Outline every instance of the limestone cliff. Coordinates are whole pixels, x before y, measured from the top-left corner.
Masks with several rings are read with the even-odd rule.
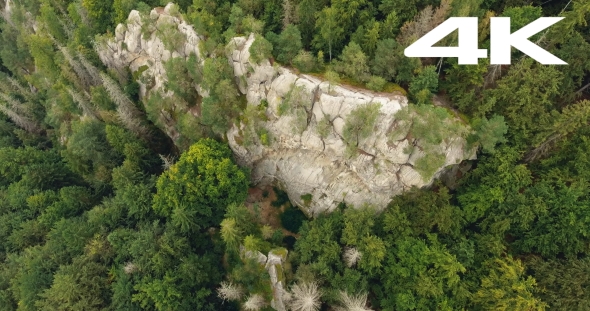
[[[444,154],[444,162],[431,177],[423,178],[414,167],[417,160],[425,155],[420,148],[407,148],[421,145],[420,140],[406,135],[396,117],[396,113],[408,105],[408,99],[401,95],[378,93],[341,86],[334,86],[316,77],[296,73],[286,68],[271,65],[268,59],[255,64],[250,57],[249,49],[255,36],[234,38],[228,47],[228,60],[232,65],[240,92],[246,96],[249,106],[256,106],[266,116],[257,123],[258,130],[263,130],[265,137],[256,137],[248,143],[244,143],[244,137],[251,128],[243,122],[233,126],[227,133],[228,142],[240,164],[251,168],[254,184],[279,183],[287,192],[291,199],[311,215],[335,208],[340,201],[359,207],[362,203],[371,203],[383,208],[393,197],[414,186],[421,187],[429,185],[448,166],[474,156],[474,150],[465,150],[466,142],[462,137],[448,137],[437,147],[437,152]],[[100,56],[107,66],[120,70],[128,66],[134,71],[145,65],[149,68],[142,73],[153,78],[154,84],[141,86],[142,95],[146,95],[148,90],[160,88],[166,79],[163,63],[171,57],[187,57],[191,52],[200,57],[198,45],[202,38],[188,25],[179,18],[170,16],[170,5],[163,9],[155,9],[151,12],[152,20],[163,23],[174,23],[186,38],[184,49],[181,53],[168,51],[154,32],[146,36],[142,35],[142,22],[137,11],[131,12],[127,25],[118,25],[115,37],[106,42],[100,50]],[[353,154],[349,153],[343,133],[352,110],[367,104],[380,104],[372,135],[359,141]],[[286,97],[293,95],[293,90],[299,90],[302,108],[300,116],[280,111]],[[206,91],[197,86],[198,93],[206,97]],[[329,126],[320,130],[319,122],[326,122]],[[178,135],[168,128],[168,135]]]

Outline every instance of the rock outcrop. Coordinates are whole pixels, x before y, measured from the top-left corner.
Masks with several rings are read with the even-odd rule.
[[[256,124],[266,134],[264,139],[257,138],[249,143],[243,143],[248,130],[246,124],[235,125],[227,134],[229,144],[240,164],[251,168],[253,181],[257,184],[279,183],[286,191],[291,199],[310,215],[332,210],[341,202],[356,206],[369,203],[383,208],[395,196],[413,187],[423,187],[431,184],[447,166],[456,164],[467,158],[474,158],[474,150],[465,150],[466,142],[462,137],[449,137],[437,147],[438,152],[445,155],[444,164],[430,177],[424,179],[415,168],[416,161],[425,155],[419,148],[408,148],[412,146],[420,146],[420,141],[414,138],[408,139],[407,131],[392,138],[392,133],[397,130],[396,113],[408,105],[408,100],[405,96],[386,93],[375,93],[350,87],[334,86],[314,76],[298,74],[291,70],[271,64],[269,59],[256,63],[251,60],[249,49],[255,38],[251,36],[234,38],[228,47],[228,60],[233,67],[239,91],[246,96],[249,106],[257,106],[266,116]],[[166,8],[152,11],[151,16],[158,23],[173,23],[187,37],[182,52],[166,50],[162,42],[154,32],[145,39],[142,33],[142,22],[138,12],[131,12],[127,25],[119,25],[114,38],[110,39],[100,51],[100,57],[109,67],[120,70],[128,66],[133,72],[147,65],[143,75],[152,77],[154,82],[149,86],[141,84],[142,96],[150,89],[159,89],[166,80],[163,62],[172,57],[187,57],[192,52],[200,57],[198,45],[202,38],[185,22],[171,15],[169,4]],[[373,128],[373,135],[359,141],[354,154],[347,153],[347,141],[342,137],[351,112],[365,104],[380,104],[379,112]],[[299,122],[294,114],[281,112],[281,105],[294,88],[301,92],[302,108]],[[329,123],[328,128],[319,129],[320,122]],[[206,92],[197,87],[199,94],[206,96]],[[176,135],[168,130],[169,135]]]
[[[273,298],[271,301],[271,307],[278,311],[286,311],[286,308],[284,299],[285,295],[288,295],[285,286],[285,277],[283,269],[283,265],[287,259],[288,250],[284,248],[279,248],[271,250],[267,256],[258,251],[255,252],[246,250],[242,244],[240,247],[240,253],[243,258],[255,259],[261,266],[264,266],[265,270],[269,273],[270,279],[270,284],[273,294]]]
[[[266,110],[268,121],[262,122],[273,141],[267,145],[260,143],[247,146],[240,144],[241,133],[245,130],[243,125],[231,129],[227,135],[231,147],[241,164],[252,168],[253,182],[262,184],[278,182],[284,187],[293,201],[313,215],[336,207],[340,201],[356,207],[368,202],[382,208],[395,196],[413,187],[423,187],[429,185],[447,166],[459,163],[464,159],[473,155],[465,152],[465,140],[459,137],[449,138],[439,148],[446,157],[444,164],[432,177],[425,180],[414,168],[416,161],[424,155],[417,147],[413,153],[406,154],[405,150],[411,144],[420,145],[419,141],[406,139],[407,132],[399,135],[398,140],[391,141],[390,134],[396,129],[395,114],[409,103],[405,96],[371,92],[336,86],[331,87],[329,83],[308,75],[299,75],[286,68],[275,67],[265,60],[258,64],[251,61],[249,52],[254,36],[247,38],[234,38],[232,42],[234,48],[231,59],[241,92],[246,94],[249,105],[257,105],[264,101],[268,103]],[[343,131],[351,110],[368,103],[380,103],[379,114],[371,136],[359,142],[357,156],[347,157],[347,144],[343,138]],[[279,114],[279,106],[294,86],[304,90],[306,100],[307,126],[300,132],[293,130],[292,123],[294,116]],[[318,126],[327,117],[331,126],[326,137],[319,134]],[[307,202],[303,199],[310,196],[312,200]]]
[[[192,53],[202,62],[199,43],[204,39],[196,33],[192,26],[188,24],[175,13],[175,4],[169,3],[166,7],[153,9],[149,16],[141,16],[137,10],[130,11],[126,24],[120,24],[116,27],[114,37],[97,42],[97,51],[100,59],[106,66],[123,76],[127,75],[127,70],[140,73],[137,81],[140,86],[140,95],[143,99],[152,90],[162,90],[167,78],[164,63],[171,58],[180,57],[187,59]],[[173,51],[167,49],[161,37],[167,34],[158,34],[157,29],[167,25],[173,25],[184,38],[184,43]],[[172,118],[164,113],[161,118],[161,123],[165,125],[164,131],[175,141],[180,134],[175,130]]]

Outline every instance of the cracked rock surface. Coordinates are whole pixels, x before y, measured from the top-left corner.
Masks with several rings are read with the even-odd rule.
[[[150,91],[162,90],[167,78],[164,63],[171,58],[182,57],[186,59],[192,54],[196,55],[202,66],[203,62],[199,48],[199,43],[204,39],[194,31],[193,26],[176,16],[171,15],[173,4],[169,3],[165,8],[153,8],[149,16],[142,17],[138,11],[132,10],[129,15],[126,24],[119,24],[115,30],[114,38],[99,43],[97,50],[100,59],[108,67],[123,75],[128,67],[131,73],[141,71],[138,82],[140,87],[140,95],[143,99]],[[174,25],[185,38],[185,42],[182,47],[174,51],[167,50],[162,40],[158,36],[157,28],[167,24]],[[162,111],[161,120],[167,127],[163,129],[174,141],[181,135],[176,131],[173,120]],[[142,30],[146,18],[152,19],[152,27],[146,27]],[[201,93],[200,87],[197,91]]]
[[[445,167],[456,164],[467,158],[474,158],[474,152],[465,150],[466,141],[459,137],[450,137],[437,148],[446,156],[445,162],[430,179],[424,180],[414,168],[415,162],[425,154],[415,147],[410,155],[405,153],[409,146],[419,144],[414,138],[409,141],[407,133],[400,133],[391,139],[392,133],[396,129],[395,114],[409,103],[406,97],[387,93],[378,93],[338,86],[330,86],[328,82],[309,75],[299,74],[265,60],[259,63],[251,62],[249,48],[254,40],[252,36],[233,38],[228,48],[228,61],[234,70],[235,80],[241,93],[245,95],[249,105],[257,106],[266,101],[268,105],[263,107],[266,118],[259,122],[270,138],[264,145],[259,138],[250,144],[243,144],[244,124],[234,125],[227,133],[228,142],[239,163],[252,169],[252,179],[255,184],[279,183],[289,195],[290,199],[298,205],[311,216],[326,211],[331,211],[341,202],[358,207],[367,202],[383,209],[391,198],[413,187],[423,187],[429,185],[444,171]],[[154,31],[145,40],[141,29],[142,21],[137,11],[132,11],[126,25],[119,25],[116,30],[115,37],[107,41],[99,52],[102,61],[111,69],[124,70],[127,66],[133,72],[143,67],[147,68],[142,75],[151,79],[152,83],[147,85],[140,81],[141,96],[145,96],[150,90],[161,89],[167,79],[163,64],[172,57],[187,57],[194,52],[203,65],[198,46],[202,39],[188,24],[176,17],[170,15],[170,7],[151,10],[151,17],[157,23],[174,23],[187,39],[182,51],[168,52]],[[381,107],[371,135],[366,139],[359,141],[357,153],[351,157],[347,156],[347,146],[342,137],[350,112],[359,106],[368,103],[379,103]],[[307,116],[304,128],[294,129],[294,114],[279,114],[279,108],[285,98],[295,85],[303,90],[302,108]],[[174,120],[167,119],[166,133],[174,139],[178,137],[173,125]],[[329,124],[327,135],[322,136],[318,130],[318,123],[327,120]],[[311,201],[303,202],[301,195],[312,194]],[[200,96],[207,96],[207,92],[196,86]]]
[[[257,143],[245,146],[240,141],[243,125],[233,127],[228,133],[229,144],[241,164],[252,168],[252,180],[259,185],[278,182],[284,187],[291,199],[311,215],[333,210],[340,202],[355,206],[370,203],[382,208],[395,196],[413,187],[423,187],[431,184],[446,166],[456,164],[465,159],[464,153],[465,140],[459,137],[449,139],[438,148],[447,156],[445,162],[431,179],[425,181],[413,166],[416,160],[425,155],[417,148],[412,154],[405,154],[404,150],[410,143],[404,135],[392,143],[387,136],[396,128],[395,113],[409,104],[407,98],[403,96],[354,90],[338,86],[330,87],[329,83],[308,75],[297,74],[286,68],[274,67],[266,60],[258,64],[250,61],[248,49],[254,40],[254,35],[247,38],[234,38],[231,60],[241,92],[247,96],[249,105],[259,105],[263,99],[269,103],[265,111],[268,121],[261,122],[272,138],[268,145]],[[368,103],[381,103],[381,108],[371,136],[359,142],[357,155],[350,158],[346,156],[346,144],[342,137],[347,118],[356,107]],[[279,113],[278,108],[293,86],[301,86],[310,101],[303,104],[309,116],[306,128],[300,134],[292,129],[292,115]],[[329,120],[331,127],[327,136],[323,137],[319,134],[317,124],[325,118]],[[303,202],[301,195],[312,194],[312,202]]]

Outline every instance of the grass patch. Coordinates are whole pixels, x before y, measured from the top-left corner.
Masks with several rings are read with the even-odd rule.
[[[308,193],[306,194],[300,196],[300,197],[303,202],[305,206],[309,206],[309,205],[311,202],[313,197],[312,194]]]
[[[284,275],[282,267],[282,265],[276,264],[275,267],[276,272],[277,276],[277,279],[279,282],[283,282],[284,285]]]
[[[274,248],[276,249],[272,249],[271,252],[276,255],[281,256],[285,258],[287,258],[286,257],[288,253],[287,249],[283,248]]]
[[[133,81],[138,81],[142,75],[149,67],[146,65],[144,65],[140,67],[139,66],[138,70],[132,73],[133,79]]]

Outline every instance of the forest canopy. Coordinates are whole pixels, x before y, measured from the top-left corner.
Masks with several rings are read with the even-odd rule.
[[[133,9],[142,15],[145,34],[150,32],[150,10],[167,5],[166,0],[4,0],[0,25],[0,311],[57,310],[85,311],[102,310],[278,310],[273,278],[282,282],[284,310],[590,310],[590,57],[590,1],[497,0],[177,0],[171,13],[190,24],[204,38],[199,47],[203,55],[172,59],[164,65],[169,78],[164,84],[165,93],[141,97],[142,67],[134,72],[116,72],[101,63],[95,44],[110,37]],[[432,175],[433,165],[440,163],[441,153],[430,152],[450,133],[463,132],[468,144],[477,150],[477,160],[463,162],[454,182],[438,182],[424,189],[410,189],[384,206],[347,206],[342,202],[335,211],[307,218],[279,186],[256,189],[250,181],[250,172],[236,162],[227,143],[226,131],[239,122],[246,122],[265,146],[272,137],[255,125],[265,116],[246,105],[225,53],[230,38],[252,34],[257,38],[249,51],[256,62],[270,58],[274,64],[320,77],[330,83],[407,96],[411,105],[397,116],[408,125],[410,135],[423,137],[426,156],[417,166],[422,175]],[[451,16],[479,17],[479,48],[490,47],[489,24],[491,16],[511,17],[513,31],[542,16],[561,16],[566,18],[530,40],[568,63],[567,67],[542,65],[514,49],[510,66],[490,65],[486,58],[471,66],[458,65],[455,58],[406,58],[403,49]],[[351,147],[369,135],[379,107],[373,104],[359,107],[344,128],[344,138]],[[167,49],[179,49],[183,43],[175,28],[157,28]],[[306,122],[305,109],[286,99],[281,111],[294,116],[294,131],[299,131],[298,122]],[[457,35],[450,35],[439,43],[445,46],[457,45]],[[448,125],[449,118],[461,119],[461,128]],[[208,97],[199,96],[198,86],[208,90]],[[312,194],[302,194],[301,202],[313,200]],[[269,209],[277,221],[268,222]]]

